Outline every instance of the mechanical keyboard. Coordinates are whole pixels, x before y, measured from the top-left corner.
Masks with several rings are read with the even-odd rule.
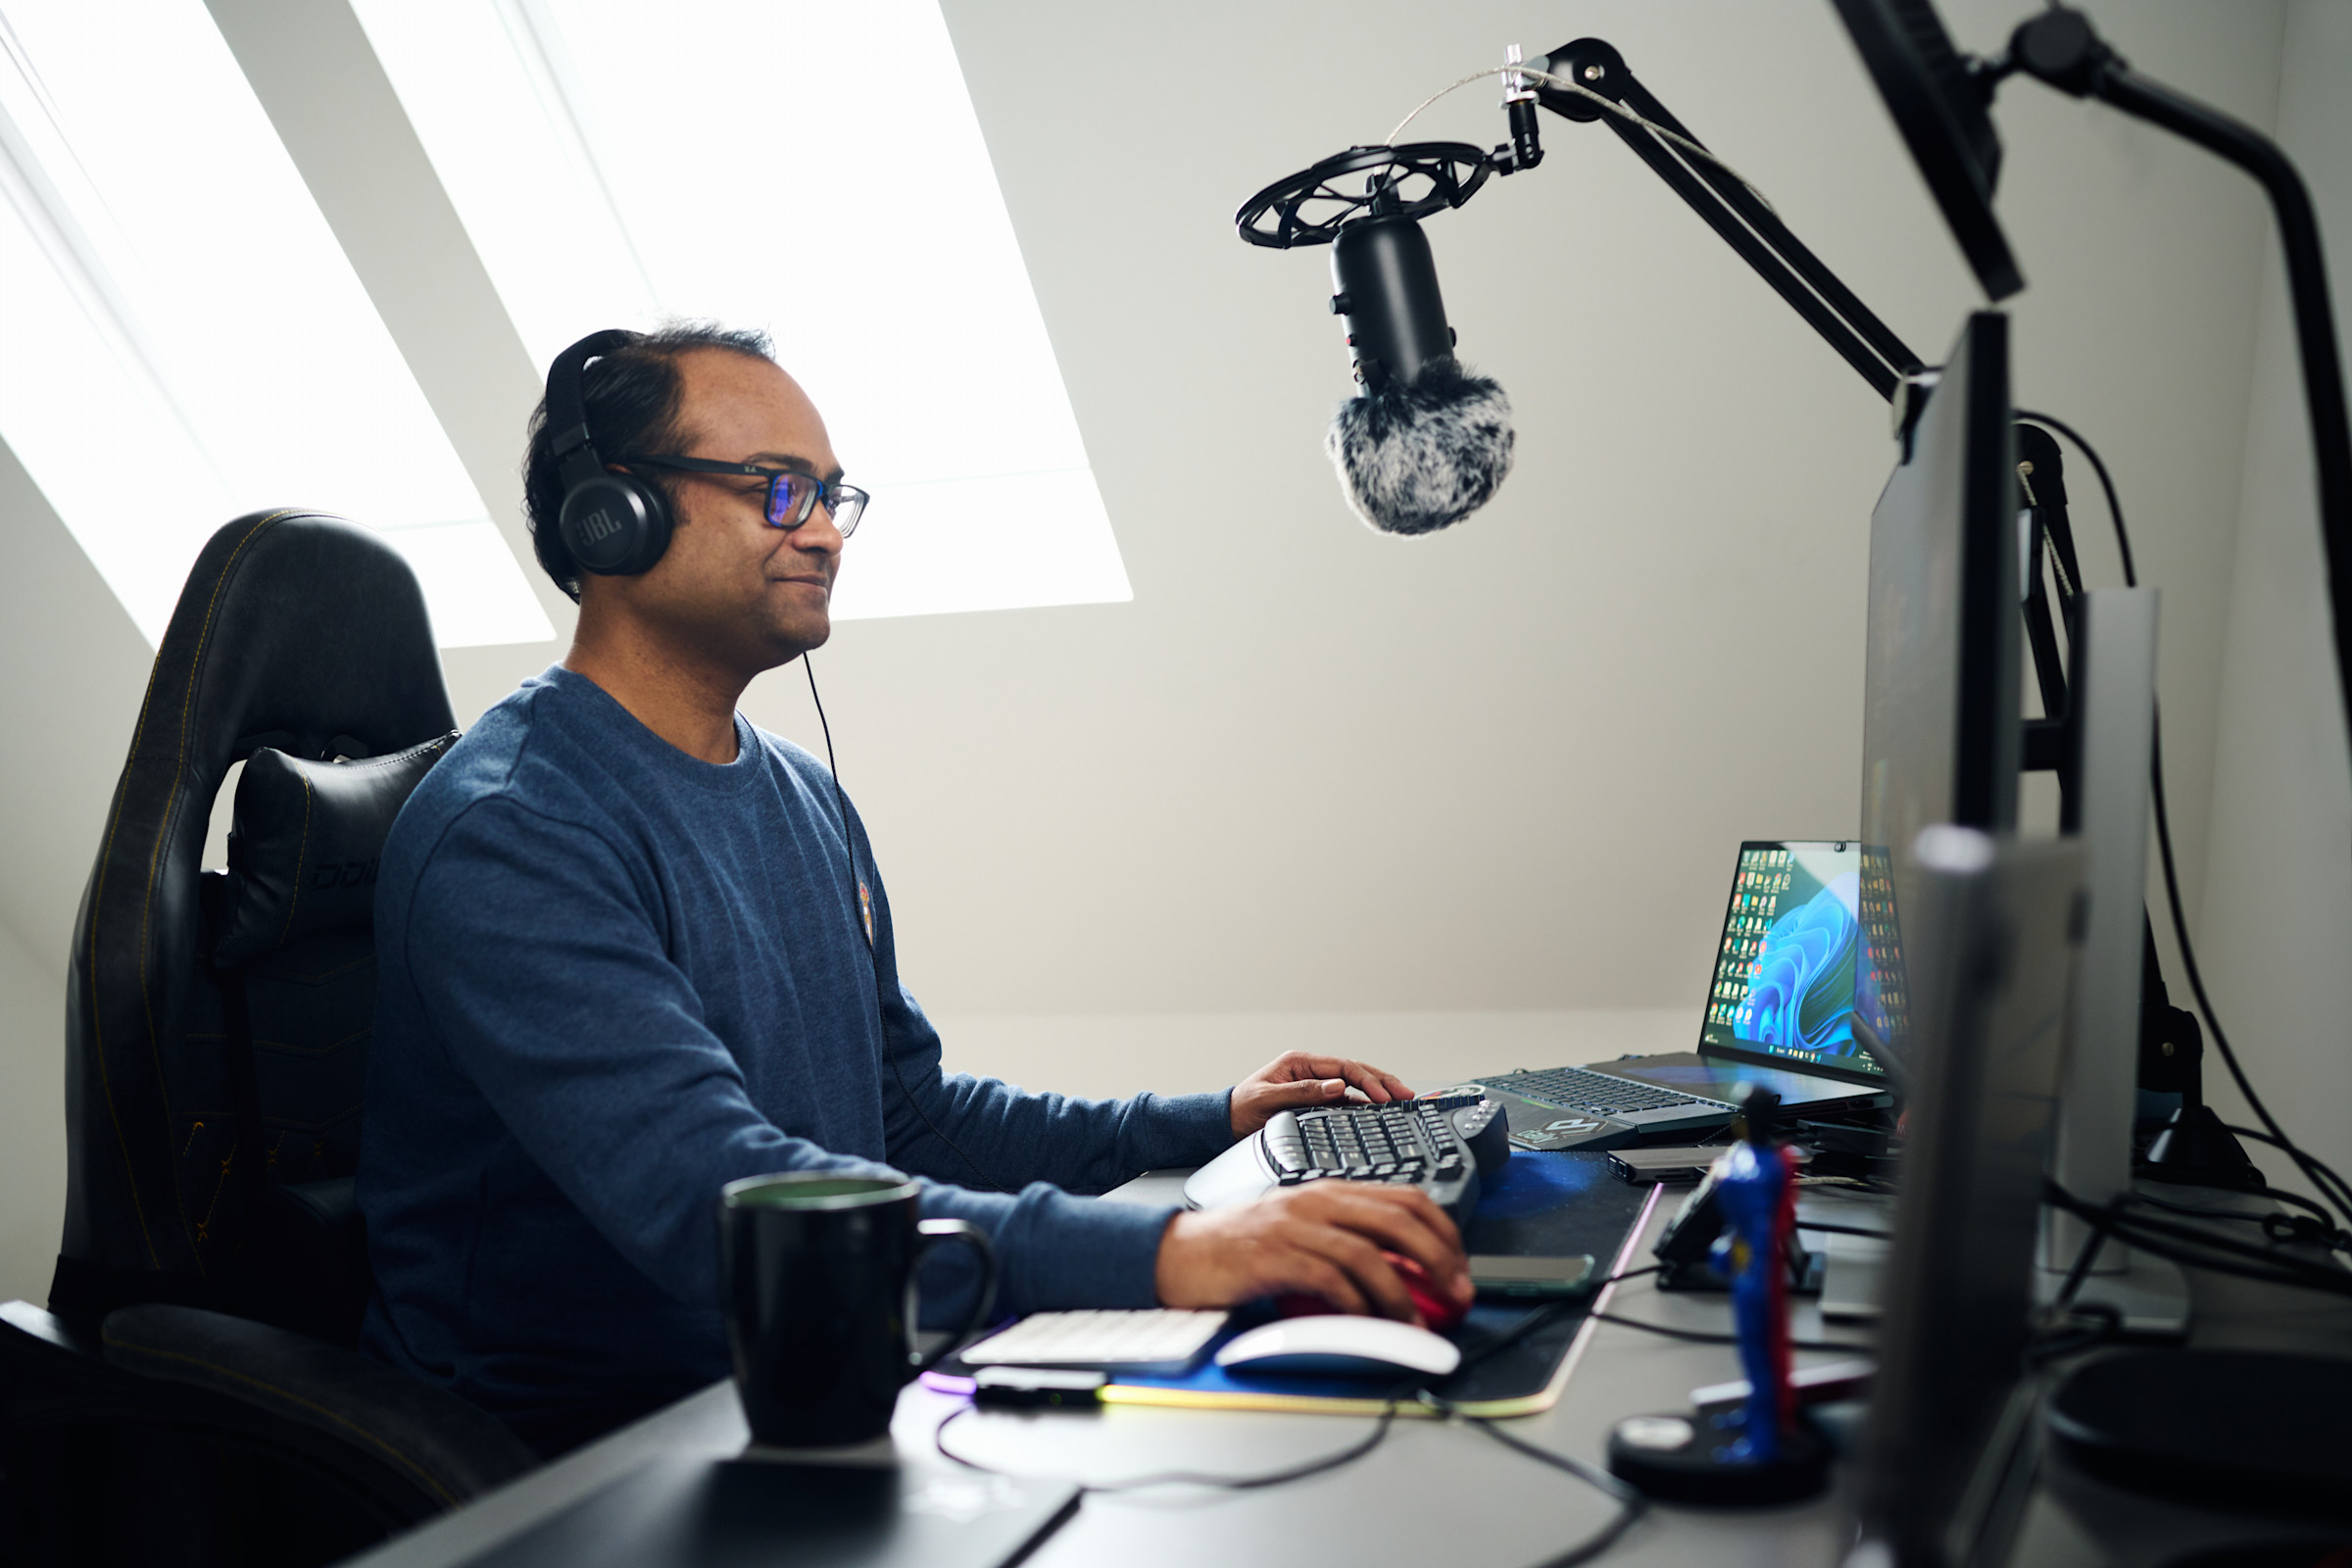
[[[1347,1104],[1278,1112],[1261,1132],[1235,1145],[1186,1181],[1185,1197],[1193,1208],[1216,1208],[1250,1200],[1272,1188],[1333,1178],[1419,1185],[1458,1222],[1465,1221],[1479,1195],[1481,1175],[1492,1175],[1508,1156],[1507,1126],[1498,1104],[1480,1096],[1465,1095],[1383,1104]]]

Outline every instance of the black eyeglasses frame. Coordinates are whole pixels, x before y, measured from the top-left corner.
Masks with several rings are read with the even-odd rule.
[[[818,505],[823,505],[845,542],[855,531],[870,499],[869,493],[845,483],[825,481],[801,470],[774,468],[673,455],[634,455],[612,460],[618,466],[639,465],[700,474],[752,476],[765,480],[762,511],[763,519],[771,526],[790,531],[806,524]],[[811,487],[790,520],[784,520],[780,499],[787,481],[799,481]]]

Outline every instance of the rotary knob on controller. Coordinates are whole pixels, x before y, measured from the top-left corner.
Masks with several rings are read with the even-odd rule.
[[[1508,1124],[1501,1105],[1494,1101],[1482,1099],[1472,1105],[1454,1110],[1449,1114],[1453,1130],[1470,1151],[1482,1177],[1492,1177],[1509,1158]]]

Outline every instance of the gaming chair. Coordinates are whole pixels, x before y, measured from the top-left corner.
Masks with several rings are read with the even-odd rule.
[[[422,595],[406,562],[377,536],[340,518],[293,510],[242,516],[218,532],[201,553],[162,642],[74,927],[67,1015],[68,1200],[48,1309],[19,1300],[0,1306],[0,1555],[17,1561],[326,1562],[488,1490],[536,1462],[506,1427],[456,1396],[361,1356],[353,1349],[369,1287],[353,1187],[374,993],[371,907],[376,857],[400,803],[456,735]],[[227,872],[202,873],[200,862],[216,791],[243,760]]]

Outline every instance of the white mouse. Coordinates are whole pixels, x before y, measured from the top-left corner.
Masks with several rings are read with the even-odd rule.
[[[1450,1342],[1429,1330],[1384,1318],[1358,1315],[1323,1314],[1283,1319],[1244,1333],[1217,1350],[1215,1363],[1237,1373],[1306,1373],[1360,1376],[1390,1374],[1445,1376],[1460,1365],[1461,1351]]]

